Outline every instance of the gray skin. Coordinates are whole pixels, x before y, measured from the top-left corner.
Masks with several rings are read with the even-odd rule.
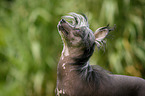
[[[108,27],[99,28],[99,32],[98,30],[94,33],[88,28],[90,27],[83,26],[76,28],[77,27],[71,25],[63,19],[59,22],[58,27],[58,29],[62,39],[64,46],[58,65],[57,74],[57,79],[56,96],[145,96],[145,80],[141,78],[137,77],[128,76],[122,75],[115,75],[108,73],[104,70],[97,66],[93,66],[89,65],[89,59],[93,53],[94,49],[94,43],[97,44],[96,41],[101,41],[105,38],[107,34],[104,34],[110,31]],[[81,57],[82,59],[84,54],[89,56],[83,60],[83,63],[80,63],[81,59]],[[93,51],[86,52],[88,46],[92,46],[88,48]],[[79,60],[73,59],[77,57]],[[87,38],[82,38],[87,35]],[[82,71],[77,71],[80,70]]]

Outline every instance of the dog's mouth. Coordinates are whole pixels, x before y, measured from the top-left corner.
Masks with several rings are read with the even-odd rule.
[[[63,33],[64,35],[68,35],[69,34],[68,31],[66,31],[64,27],[60,24],[58,26],[59,31]]]
[[[72,30],[72,26],[66,21],[64,20],[66,19],[61,19],[58,25],[58,29],[60,33],[61,32],[64,36],[68,36],[71,30]]]

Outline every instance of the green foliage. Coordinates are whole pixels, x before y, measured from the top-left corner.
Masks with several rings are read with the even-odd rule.
[[[112,71],[113,73],[117,73],[137,76],[141,77],[145,77],[145,42],[144,37],[145,39],[145,1],[143,0],[85,0],[87,1],[81,0],[45,0],[1,0],[0,3],[0,96],[54,96],[54,91],[56,84],[56,80],[57,64],[61,53],[62,47],[62,42],[60,37],[57,31],[57,25],[62,16],[70,12],[78,12],[86,14],[88,17],[91,30],[95,31],[98,27],[105,26],[109,23],[112,27],[114,23],[118,26],[109,38],[107,42],[107,46],[105,52],[101,51],[96,51],[91,59],[91,64],[97,64],[102,66],[106,69]]]

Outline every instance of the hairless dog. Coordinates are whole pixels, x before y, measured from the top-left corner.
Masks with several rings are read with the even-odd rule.
[[[59,96],[145,96],[145,80],[141,78],[137,77],[121,75],[116,75],[109,73],[100,67],[98,66],[91,65],[89,64],[89,60],[92,55],[96,44],[99,49],[105,42],[105,38],[109,33],[110,31],[114,30],[114,27],[110,29],[109,24],[105,27],[98,28],[93,34],[93,32],[89,27],[88,21],[86,16],[84,15],[74,13],[70,13],[70,15],[68,16],[64,16],[60,21],[58,25],[58,30],[63,42],[63,50],[58,64],[57,73],[57,78],[56,95]]]

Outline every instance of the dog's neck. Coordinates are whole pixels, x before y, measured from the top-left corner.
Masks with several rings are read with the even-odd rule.
[[[69,47],[65,45],[64,45],[63,49],[58,65],[58,77],[63,78],[64,76],[64,78],[66,77],[66,73],[72,73],[76,70],[83,70],[89,66],[90,66],[89,63],[89,59],[92,55],[94,51],[95,44],[90,47],[88,48],[77,48]]]
[[[59,68],[64,70],[68,69],[69,66],[70,68],[72,64],[76,64],[78,62],[74,59],[80,57],[81,58],[84,52],[83,51],[81,48],[75,48],[69,47],[65,45],[63,47],[63,52],[62,50],[61,56],[59,62],[59,66],[57,67],[61,67]]]
[[[68,62],[73,63],[69,61],[64,61],[64,59],[69,58],[70,59],[74,59],[72,58],[77,57],[83,55],[83,51],[82,48],[79,48],[69,47],[65,44],[64,43],[62,54],[61,52],[61,56],[60,60],[63,60],[66,64],[66,62],[70,63]],[[73,60],[73,62],[74,62],[74,61]]]

